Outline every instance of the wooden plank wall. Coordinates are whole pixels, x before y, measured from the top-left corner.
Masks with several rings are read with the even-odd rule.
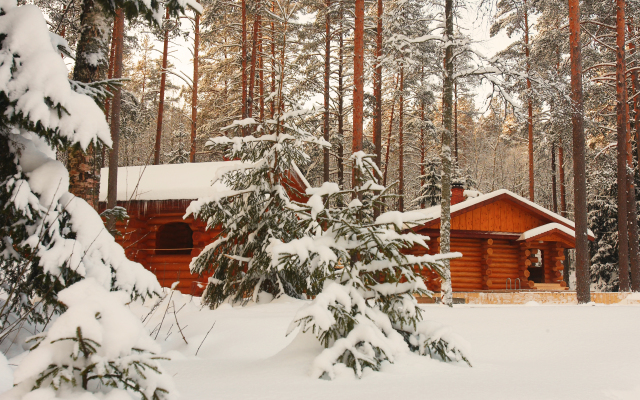
[[[501,290],[508,289],[510,284],[512,288],[516,288],[518,278],[520,278],[518,267],[518,258],[520,250],[519,245],[514,241],[509,240],[493,239],[491,245],[487,245],[487,252],[491,252],[488,257],[486,272],[487,279],[484,281],[483,289],[492,290]],[[525,286],[520,281],[520,287]]]

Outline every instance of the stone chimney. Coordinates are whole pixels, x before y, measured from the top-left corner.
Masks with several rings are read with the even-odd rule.
[[[451,206],[452,205],[454,205],[464,201],[464,189],[462,185],[460,184],[452,184]]]

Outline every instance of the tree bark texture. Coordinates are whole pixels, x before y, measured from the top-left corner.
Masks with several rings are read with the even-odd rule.
[[[574,194],[576,251],[576,265],[577,297],[578,303],[587,303],[591,300],[590,295],[590,285],[587,212],[587,201],[585,157],[584,112],[582,82],[582,68],[580,34],[580,15],[579,0],[568,0],[569,12],[571,71],[571,84],[573,109],[572,115],[573,137]]]
[[[526,61],[527,85],[527,89],[528,117],[527,121],[528,133],[528,144],[529,166],[529,198],[533,203],[535,194],[534,177],[534,170],[533,121],[532,99],[531,82],[529,77],[530,69],[530,57],[529,32],[527,1],[525,0],[524,3],[524,28],[525,50]]]
[[[248,96],[246,100],[247,117],[251,118],[253,114],[256,73],[256,69],[258,60],[257,52],[258,48],[259,34],[261,22],[260,5],[259,0],[256,4],[257,8],[253,26],[252,39],[251,62],[249,75]]]
[[[352,153],[363,150],[363,111],[364,89],[364,0],[355,0],[355,14],[354,37],[354,80],[353,103],[353,132]],[[355,173],[353,175],[353,184],[355,187],[356,180]]]
[[[338,61],[338,150],[338,183],[340,188],[344,189],[344,119],[343,115],[344,111],[344,96],[343,73],[343,67],[344,59],[343,46],[344,42],[342,26],[342,13],[341,13],[339,38]]]
[[[195,164],[196,148],[197,124],[198,85],[199,75],[198,71],[199,63],[199,50],[200,34],[199,30],[200,14],[195,11],[194,32],[194,48],[193,67],[194,67],[192,87],[191,116],[191,135],[190,142],[191,140],[190,153],[190,162]]]
[[[443,91],[442,109],[443,113],[442,148],[441,152],[442,168],[441,188],[442,186],[441,207],[440,246],[440,254],[450,253],[450,241],[451,219],[450,209],[451,205],[451,175],[452,171],[451,136],[453,125],[453,112],[452,108],[453,98],[453,75],[454,71],[453,58],[454,47],[452,42],[454,37],[453,8],[453,0],[445,0],[445,41],[447,45],[445,49]],[[450,262],[448,259],[443,261],[444,267],[441,289],[442,303],[451,307],[453,304],[451,280]]]
[[[107,77],[109,53],[110,29],[103,29],[111,26],[111,20],[105,12],[101,4],[93,0],[85,0],[82,7],[82,13],[80,18],[81,32],[76,51],[77,56],[73,76],[74,80],[87,83],[103,80]],[[71,148],[68,156],[69,176],[70,174],[69,192],[83,199],[96,209],[98,205],[99,177],[95,157],[96,153],[94,144],[90,144],[85,150],[78,145]],[[97,57],[97,64],[94,57],[88,57],[99,53],[103,57]]]
[[[627,100],[625,70],[624,31],[625,0],[616,0],[616,20],[617,24],[616,49],[616,74],[617,142],[617,176],[618,198],[618,231],[619,261],[619,273],[620,291],[629,291],[629,257],[627,209],[627,130],[626,98]],[[622,19],[623,29],[622,35],[620,35],[620,27]]]
[[[373,140],[375,149],[375,156],[376,164],[380,170],[381,166],[382,149],[382,67],[381,63],[383,39],[383,27],[382,23],[383,11],[383,0],[377,0],[377,17],[376,40],[376,48],[375,52],[376,60],[376,66],[374,74],[374,95],[375,99],[374,122]]]
[[[163,47],[162,69],[160,86],[159,91],[159,98],[158,111],[157,126],[154,155],[154,165],[160,165],[160,156],[162,133],[165,90],[166,83],[168,50],[169,34],[168,26],[165,27]],[[166,22],[169,22],[169,9],[166,10]]]
[[[398,195],[399,193],[398,202],[398,210],[403,213],[404,209],[404,138],[403,134],[404,110],[404,67],[401,65],[400,74],[400,89],[399,112],[399,138],[398,136],[399,144],[399,178]]]
[[[326,0],[325,31],[325,43],[324,78],[324,111],[323,132],[324,140],[328,142],[330,141],[330,92],[330,63],[331,51],[330,14],[330,0]],[[329,148],[325,148],[323,151],[323,178],[324,182],[330,182],[330,155]]]
[[[108,180],[107,209],[113,209],[117,204],[118,161],[119,155],[119,143],[121,103],[121,88],[118,88],[114,94],[112,103],[111,126],[111,130],[112,148],[109,153],[109,171]],[[118,79],[122,77],[124,32],[124,13],[121,7],[116,12],[114,24],[114,55],[113,78]],[[107,230],[114,231],[116,222],[115,218],[109,218],[107,221]]]
[[[554,141],[551,148],[551,166],[552,188],[552,200],[553,212],[556,213],[558,212],[557,195],[556,168],[556,146]]]

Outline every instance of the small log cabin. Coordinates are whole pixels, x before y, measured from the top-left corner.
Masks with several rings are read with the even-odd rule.
[[[453,291],[462,292],[484,290],[564,290],[568,286],[563,280],[565,249],[575,248],[575,228],[573,222],[507,190],[500,190],[466,199],[462,187],[452,187],[451,225],[451,252],[462,252],[462,257],[451,261],[451,279]],[[440,205],[422,210],[429,221],[413,229],[417,233],[427,235],[431,238],[428,253],[435,254],[439,252],[440,226]],[[440,277],[430,271],[424,275],[428,288],[436,293],[440,291]],[[423,247],[411,249],[411,253],[418,255],[426,253]],[[593,234],[589,231],[589,240],[594,240]]]
[[[207,244],[211,243],[221,230],[217,228],[207,230],[205,223],[192,217],[183,218],[191,201],[209,196],[218,191],[229,189],[220,182],[212,183],[220,169],[238,161],[216,162],[175,164],[123,167],[118,168],[117,205],[125,208],[130,218],[127,222],[117,223],[117,228],[123,235],[115,239],[124,247],[128,258],[141,264],[156,275],[162,286],[169,287],[175,282],[179,282],[176,288],[184,294],[200,295],[208,278],[190,274],[189,265],[193,257],[197,256]],[[289,192],[290,198],[304,203],[307,199],[302,196],[309,184],[296,166],[288,176],[294,189]],[[108,168],[102,168],[101,173],[99,200],[99,212],[106,210]]]

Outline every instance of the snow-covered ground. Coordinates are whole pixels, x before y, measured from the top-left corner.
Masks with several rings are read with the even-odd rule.
[[[411,354],[398,357],[395,364],[385,364],[381,372],[367,371],[359,381],[349,370],[344,370],[333,382],[309,377],[310,364],[320,350],[315,341],[285,336],[286,329],[303,301],[287,299],[265,304],[233,308],[227,305],[213,311],[201,307],[196,299],[188,302],[191,297],[173,294],[178,320],[188,344],[184,343],[176,326],[172,308],[165,315],[166,301],[144,323],[153,331],[165,316],[158,338],[165,353],[174,359],[163,363],[166,369],[174,377],[182,399],[306,399],[460,399],[640,399],[640,305],[588,306],[471,306],[457,305],[452,309],[437,305],[424,305],[424,318],[442,322],[449,325],[471,343],[473,369],[462,363],[449,364]],[[133,308],[142,317],[149,313],[149,304]]]
[[[227,304],[214,311],[202,307],[197,299],[174,292],[167,312],[168,297],[152,312],[153,301],[131,306],[160,344],[164,354],[173,360],[163,362],[165,370],[172,375],[180,393],[180,400],[213,399],[306,399],[439,399],[635,399],[640,399],[640,305],[583,306],[569,305],[480,306],[458,305],[451,309],[438,305],[423,305],[425,319],[435,320],[448,325],[470,342],[472,369],[463,363],[445,363],[412,354],[399,355],[394,364],[385,363],[381,372],[366,371],[361,379],[356,379],[351,371],[344,368],[333,381],[312,378],[309,373],[312,360],[321,350],[315,339],[293,334],[286,338],[285,333],[295,313],[305,302],[281,298],[270,303],[233,308]],[[0,375],[6,380],[7,366],[0,366]],[[188,343],[184,342],[176,324],[176,317]],[[24,354],[9,361],[16,365]],[[174,316],[173,303],[177,312]]]

